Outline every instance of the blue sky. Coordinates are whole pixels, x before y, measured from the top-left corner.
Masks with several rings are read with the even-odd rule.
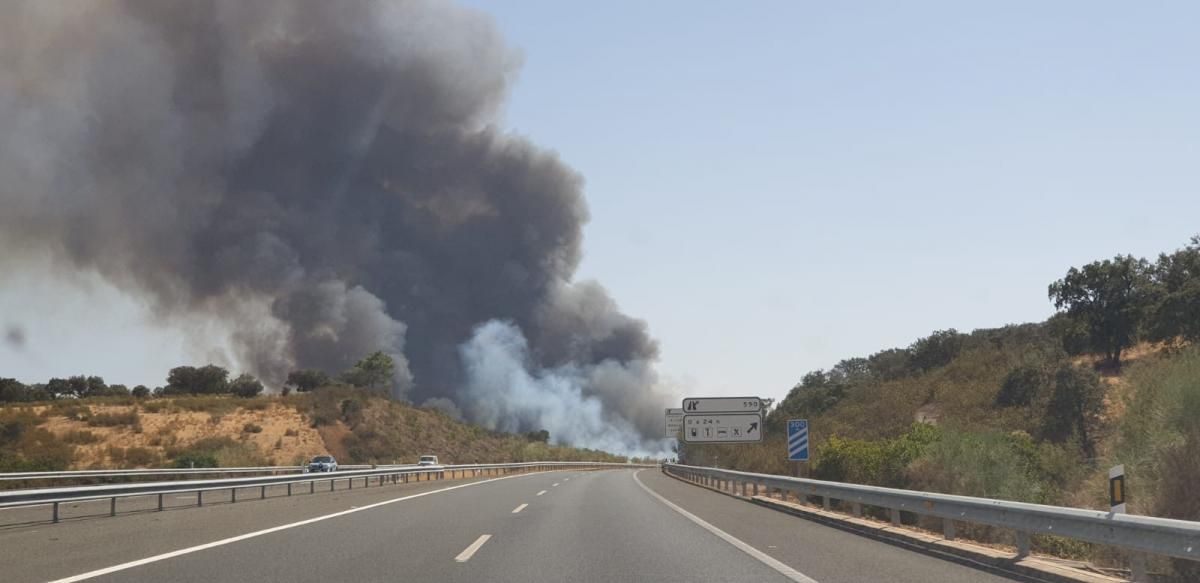
[[[805,371],[909,342],[938,328],[970,329],[1043,319],[1052,313],[1045,287],[1071,266],[1121,253],[1149,256],[1184,245],[1200,224],[1200,3],[1039,2],[608,2],[468,1],[491,15],[524,59],[503,123],[559,154],[586,177],[591,214],[580,276],[602,280],[626,310],[647,320],[662,344],[662,372],[687,393],[783,395]]]
[[[675,2],[468,1],[489,14],[524,59],[501,124],[554,151],[584,176],[591,213],[580,276],[601,280],[627,312],[646,319],[662,347],[661,373],[686,394],[782,396],[806,371],[909,342],[938,328],[970,329],[1045,319],[1052,312],[1045,287],[1071,266],[1123,252],[1148,257],[1180,246],[1200,230],[1200,6],[1193,2]],[[186,345],[178,330],[205,326],[203,322],[173,322],[175,329],[152,326],[138,302],[87,276],[69,292],[28,272],[17,285],[0,285],[0,313],[41,320],[26,352],[0,351],[0,370],[29,382],[74,372],[102,374],[112,382],[159,384],[181,356],[213,349]]]

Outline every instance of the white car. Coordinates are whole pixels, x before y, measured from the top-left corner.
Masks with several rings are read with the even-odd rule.
[[[418,465],[421,466],[434,466],[439,465],[439,461],[437,456],[433,455],[424,455],[419,458]]]

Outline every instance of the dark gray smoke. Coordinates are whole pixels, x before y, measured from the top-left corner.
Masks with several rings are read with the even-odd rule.
[[[26,334],[24,328],[16,324],[11,324],[6,327],[4,335],[4,343],[10,348],[14,350],[23,350],[26,344]]]
[[[473,401],[506,397],[505,387],[478,378],[468,349],[499,338],[475,332],[493,320],[526,341],[516,355],[529,373],[570,370],[581,400],[598,403],[601,422],[630,428],[642,438],[659,434],[664,397],[654,391],[657,349],[643,322],[623,315],[599,284],[571,282],[581,254],[581,229],[588,216],[579,176],[550,153],[492,126],[519,63],[487,16],[438,1],[239,0],[49,2],[30,0],[6,3],[0,30],[0,237],[6,255],[35,249],[77,269],[93,269],[122,289],[145,298],[161,316],[201,315],[226,321],[242,365],[276,384],[295,366],[338,372],[373,350],[384,349],[398,360],[395,395],[453,410],[454,405],[494,426],[526,431],[546,420],[520,414],[484,416]]]

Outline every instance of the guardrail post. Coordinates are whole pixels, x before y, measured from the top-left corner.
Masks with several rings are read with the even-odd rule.
[[[313,481],[309,481],[310,487],[310,494],[314,494],[315,492],[315,480],[311,480]]]
[[[260,499],[265,499],[265,493],[266,487],[264,484],[261,488]]]
[[[1133,552],[1130,556],[1131,581],[1135,583],[1145,583],[1150,581],[1147,571],[1145,555],[1139,552]]]
[[[747,482],[743,481],[741,483],[741,496],[746,497],[747,493]]]
[[[237,498],[236,493],[237,489],[235,488],[231,488],[231,503],[235,503],[237,502]]]
[[[59,523],[59,502],[54,502],[52,506],[53,506],[52,515],[52,523]]]
[[[348,485],[348,489],[352,490],[353,488],[353,478],[349,478],[347,479]]]
[[[828,511],[832,509],[832,501],[831,497],[827,496],[823,496],[822,499],[823,504],[823,508]],[[898,517],[898,510],[897,515]]]
[[[1029,556],[1030,552],[1030,537],[1028,533],[1024,531],[1017,531],[1016,534],[1017,558],[1023,558]]]
[[[197,504],[198,508],[203,506],[203,502],[202,498],[203,492],[202,490],[198,490],[197,493]]]
[[[335,488],[335,480],[331,479],[329,481],[330,488],[330,492],[333,492]]]
[[[889,509],[891,520],[893,526],[901,526],[901,518],[900,509],[893,508]]]
[[[292,496],[292,484],[290,481],[287,485],[287,496]]]
[[[862,508],[861,503],[857,502],[852,502],[852,512],[854,516],[858,517],[862,517]]]
[[[117,499],[115,496],[110,499],[110,517],[116,515],[116,503]]]
[[[164,494],[160,493],[157,496],[157,511],[162,511],[163,509],[163,495]]]
[[[759,492],[759,486],[757,482],[754,482],[752,492],[753,490],[753,496],[758,496]]]

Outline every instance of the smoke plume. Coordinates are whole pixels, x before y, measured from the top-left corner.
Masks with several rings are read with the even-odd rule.
[[[11,324],[6,327],[4,334],[4,343],[10,348],[14,350],[23,350],[26,344],[26,334],[24,328],[16,324]]]
[[[243,0],[46,2],[32,0],[7,3],[0,24],[0,257],[35,249],[73,270],[93,270],[121,289],[144,299],[165,322],[177,314],[224,321],[241,365],[274,384],[298,366],[340,371],[371,351],[383,349],[397,360],[394,396],[434,404],[499,429],[552,431],[552,439],[633,450],[658,433],[664,397],[654,389],[657,348],[642,321],[623,315],[599,284],[571,281],[581,255],[582,226],[588,217],[580,177],[551,153],[493,126],[520,61],[485,15],[440,1]],[[529,397],[551,395],[550,404]]]

